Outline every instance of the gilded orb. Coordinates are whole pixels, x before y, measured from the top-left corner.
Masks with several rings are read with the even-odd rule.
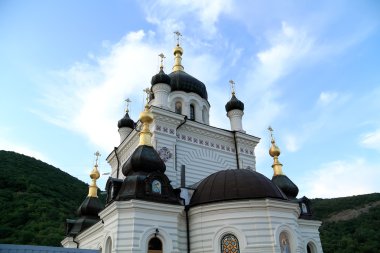
[[[280,155],[280,150],[273,142],[272,145],[270,149],[269,148],[269,153],[271,157],[275,157]]]

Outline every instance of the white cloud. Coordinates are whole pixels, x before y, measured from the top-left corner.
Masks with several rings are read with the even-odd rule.
[[[211,35],[217,31],[216,24],[221,14],[230,12],[232,5],[232,0],[216,0],[212,1],[194,0],[183,0],[177,1],[161,0],[159,1],[147,1],[143,2],[143,7],[144,7],[148,22],[158,25],[162,29],[167,32],[172,32],[178,29],[182,31],[186,29],[191,30],[202,28],[202,32]],[[189,18],[191,21],[191,25],[186,27],[183,20]],[[200,25],[197,25],[199,21]]]
[[[118,143],[117,122],[123,115],[123,100],[130,95],[134,103],[130,106],[138,112],[143,95],[142,89],[150,85],[150,72],[152,76],[157,70],[157,62],[148,59],[156,59],[159,52],[158,45],[150,44],[145,40],[146,34],[141,30],[136,32],[130,32],[120,41],[113,45],[109,45],[108,54],[101,57],[91,56],[95,60],[76,63],[68,69],[52,73],[52,79],[48,81],[43,94],[43,101],[49,108],[43,112],[35,112],[45,119],[60,126],[80,133],[88,137],[90,142],[107,150],[111,150]]]
[[[304,60],[307,59],[309,53],[310,53],[313,46],[313,38],[310,37],[306,31],[291,26],[285,22],[282,22],[282,27],[281,31],[268,37],[268,40],[271,46],[269,49],[257,53],[257,57],[259,64],[255,74],[259,77],[263,85],[270,86],[279,79],[289,73]]]
[[[295,152],[299,150],[299,146],[300,144],[298,140],[300,139],[293,135],[288,134],[290,135],[285,135],[284,139],[285,143],[285,145],[286,149],[290,152]]]
[[[314,40],[306,31],[299,29],[284,22],[282,22],[281,30],[276,33],[270,34],[267,38],[270,47],[257,53],[249,69],[253,69],[253,71],[246,70],[247,75],[244,82],[244,94],[249,94],[249,105],[245,108],[251,108],[250,115],[253,115],[253,119],[247,127],[255,130],[253,132],[261,132],[286,108],[286,104],[280,102],[281,93],[281,89],[275,87],[279,80],[293,71],[303,64],[308,58],[313,50]]]
[[[374,149],[380,151],[380,129],[375,130],[377,131],[370,132],[362,135],[361,137],[360,144],[365,147],[368,148]]]
[[[336,99],[338,95],[336,92],[321,92],[319,98],[317,102],[318,105],[325,106],[329,105],[332,101]]]
[[[319,168],[306,175],[301,182],[306,182],[299,188],[308,190],[302,194],[312,198],[318,197],[321,198],[328,198],[339,197],[370,193],[379,191],[380,179],[380,167],[376,166],[376,164],[372,164],[363,159],[356,159],[347,161],[339,160],[324,164]]]
[[[110,150],[118,144],[117,122],[123,115],[124,99],[128,97],[132,100],[130,116],[135,120],[143,107],[144,95],[142,91],[145,87],[150,87],[150,81],[152,76],[157,73],[159,64],[158,55],[165,47],[156,41],[153,32],[146,32],[139,30],[128,34],[115,44],[107,43],[107,53],[101,57],[91,54],[91,58],[74,64],[66,70],[55,71],[51,74],[51,78],[46,83],[43,95],[42,102],[48,106],[45,111],[32,110],[33,112],[49,122],[79,133],[88,138],[91,143],[104,150]],[[183,62],[187,72],[187,65],[190,73],[205,82],[213,82],[220,70],[220,63],[211,55],[206,53],[195,56],[190,56],[192,49],[187,47]],[[170,64],[165,62],[166,72],[170,72]],[[210,62],[216,62],[211,67],[203,68]]]

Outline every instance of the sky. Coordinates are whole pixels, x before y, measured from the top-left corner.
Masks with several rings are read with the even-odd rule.
[[[0,6],[0,150],[11,150],[40,159],[86,182],[90,182],[89,174],[94,164],[96,151],[100,150],[99,170],[104,174],[111,171],[105,159],[119,142],[117,122],[124,114],[126,97],[131,99],[130,115],[135,121],[143,107],[144,95],[142,90],[150,85],[150,78],[159,71],[159,53],[165,53],[165,72],[170,73],[174,61],[173,50],[176,43],[174,31],[178,30],[182,33],[181,42],[184,52],[182,63],[186,71],[206,84],[210,105],[210,125],[231,129],[223,106],[230,98],[229,80],[235,80],[236,96],[245,104],[243,127],[247,133],[261,138],[260,144],[256,147],[257,171],[272,178],[272,159],[268,154],[270,138],[267,128],[272,125],[277,145],[281,148],[280,160],[284,172],[300,189],[299,196],[328,198],[380,192],[380,2],[375,0],[352,1],[285,1],[181,0],[135,1],[119,0],[109,1],[89,0],[77,1],[71,0],[41,1],[1,0]],[[98,185],[103,189],[108,176],[102,175]]]

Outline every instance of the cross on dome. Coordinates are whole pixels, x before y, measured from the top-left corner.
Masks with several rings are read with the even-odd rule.
[[[162,53],[161,52],[158,56],[161,58],[160,61],[160,69],[163,69],[163,62],[164,58],[166,58],[164,54]]]
[[[99,151],[97,151],[93,154],[96,156],[95,166],[99,165],[98,164],[98,159],[101,155]]]
[[[148,88],[146,88],[143,90],[146,94],[146,104],[148,104],[151,93],[150,89]]]
[[[129,110],[129,105],[132,101],[128,98],[124,100],[126,103],[126,111],[128,114]]]
[[[234,96],[235,93],[235,82],[232,80],[229,81],[231,87],[231,91]]]
[[[179,47],[179,42],[180,38],[182,35],[178,30],[176,31],[174,31],[174,33],[177,37],[177,44]]]
[[[271,139],[274,143],[273,131],[274,131],[272,127],[270,126],[268,126],[268,129],[270,133]]]

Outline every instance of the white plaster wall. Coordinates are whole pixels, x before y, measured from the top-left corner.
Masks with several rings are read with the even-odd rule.
[[[302,252],[303,243],[302,234],[297,223],[299,212],[297,204],[282,201],[270,200],[251,200],[247,201],[243,201],[225,202],[205,205],[191,208],[189,213],[190,221],[190,230],[191,252],[220,252],[220,241],[223,235],[227,233],[232,233],[238,238],[241,252],[280,252],[279,240],[278,238],[281,231],[286,231],[290,234],[291,248],[292,252]]]
[[[153,91],[155,98],[149,103],[155,106],[167,109],[169,108],[168,105],[168,96],[171,89],[170,85],[163,83],[157,83],[152,87],[152,91]]]
[[[236,147],[238,152],[240,168],[255,170],[255,146],[259,143],[259,138],[243,133],[237,132],[236,135],[237,146],[235,147],[233,132],[217,128],[200,123],[188,120],[181,127],[180,125],[184,120],[184,116],[165,110],[155,107],[150,107],[154,117],[154,121],[151,125],[153,147],[158,151],[165,146],[170,151],[172,156],[165,162],[166,166],[166,173],[174,187],[180,187],[180,175],[181,165],[186,165],[186,185],[191,185],[203,179],[213,173],[221,170],[237,168],[236,157]],[[122,166],[137,147],[139,140],[138,134],[134,129],[119,146],[117,151],[120,162],[119,178],[124,178],[121,171]],[[117,163],[115,154],[112,152],[107,159],[112,168],[112,177],[116,177],[117,173]]]
[[[242,131],[244,132],[242,124],[242,118],[244,114],[245,113],[241,110],[235,109],[228,112],[227,115],[230,120],[230,124],[232,132],[233,131]]]
[[[92,249],[106,248],[106,240],[110,237],[112,241],[112,253],[121,252],[146,253],[149,240],[156,236],[160,239],[163,244],[164,252],[173,253],[186,252],[186,227],[183,206],[177,205],[169,205],[138,200],[132,200],[130,201],[114,202],[104,210],[100,214],[102,221],[79,234],[75,239],[79,244],[79,248]],[[158,228],[158,233],[155,232]]]

